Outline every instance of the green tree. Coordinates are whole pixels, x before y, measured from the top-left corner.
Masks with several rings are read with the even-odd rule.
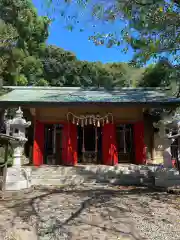
[[[90,86],[94,86],[98,87],[103,86],[109,88],[115,86],[126,86],[125,80],[126,82],[125,71],[121,64],[104,64],[97,62],[79,61],[73,53],[64,50],[55,46],[48,45],[45,50],[41,56],[41,60],[43,64],[44,68],[44,78],[48,81],[51,86],[82,86],[86,87]]]
[[[0,0],[0,32],[8,34],[3,35],[9,40],[5,42],[12,45],[10,47],[6,47],[4,51],[2,51],[1,58],[6,59],[5,64],[2,69],[0,74],[1,74],[5,84],[9,84],[14,85],[20,84],[21,81],[17,80],[23,75],[28,81],[22,82],[28,84],[33,84],[36,79],[43,77],[43,66],[39,58],[39,53],[43,51],[46,40],[48,36],[48,27],[50,22],[48,18],[38,16],[37,12],[33,5],[31,1],[27,0]]]
[[[0,86],[2,86],[3,82],[4,80],[5,82],[4,76],[5,70],[6,70],[9,57],[9,53],[14,47],[15,44],[16,46],[17,38],[17,32],[10,24],[6,24],[3,20],[0,19],[0,53],[1,51],[0,60]]]
[[[171,73],[172,75],[172,70],[169,64],[165,63],[167,62],[164,63],[161,61],[156,64],[152,64],[147,67],[139,80],[138,85],[138,86],[143,87],[165,87],[170,85],[171,84],[170,82],[172,78]]]
[[[0,62],[2,63],[0,67],[0,79],[3,79],[5,85],[14,85],[59,86],[80,86],[89,87],[93,86],[98,87],[104,87],[108,89],[117,86],[129,86],[130,72],[130,67],[126,64],[118,63],[108,64],[104,64],[97,62],[79,61],[73,53],[64,50],[58,47],[45,44],[48,36],[48,28],[51,21],[46,17],[38,16],[37,12],[30,0],[0,0],[0,36],[2,40],[0,45],[1,53]]]
[[[180,77],[180,4],[179,0],[122,0],[111,0],[107,1],[105,0],[93,1],[87,0],[87,1],[65,1],[70,8],[72,2],[73,2],[73,9],[75,2],[81,7],[80,11],[88,12],[84,9],[90,9],[91,15],[91,26],[103,22],[107,22],[110,24],[116,24],[116,29],[109,32],[101,32],[94,30],[95,34],[89,37],[96,45],[100,45],[104,44],[108,47],[119,46],[123,48],[123,52],[127,52],[129,47],[134,49],[134,55],[131,63],[141,67],[149,61],[153,59],[158,62],[166,58],[167,64],[172,63],[170,68],[172,73],[168,76],[173,76]],[[81,19],[76,12],[76,14],[72,11],[65,11],[65,6],[60,14],[71,20],[69,24],[72,24],[71,30]],[[149,69],[145,72],[149,72],[152,77],[152,71],[158,78],[162,68],[161,64],[157,64],[156,68]],[[51,6],[56,6],[57,2],[51,0]],[[121,25],[118,29],[118,22],[120,19]],[[160,83],[159,78],[156,82]],[[73,13],[70,16],[69,13]],[[152,82],[148,84],[152,85]]]

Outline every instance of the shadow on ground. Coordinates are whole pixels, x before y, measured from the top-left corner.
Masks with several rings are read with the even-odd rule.
[[[180,209],[176,196],[158,192],[147,188],[127,187],[118,187],[103,189],[89,189],[87,188],[77,189],[73,186],[67,188],[41,187],[16,193],[9,193],[5,201],[0,201],[0,207],[4,220],[0,231],[4,231],[2,229],[3,225],[10,228],[13,226],[19,227],[17,226],[23,227],[23,224],[33,227],[39,239],[93,239],[89,236],[97,237],[95,239],[118,239],[117,236],[125,237],[136,240],[146,239],[137,230],[135,225],[130,216],[134,211],[137,214],[145,215],[149,218],[154,219],[149,204],[155,201],[157,205],[156,207],[161,206],[161,203],[166,203],[173,204],[173,208]],[[147,198],[148,195],[148,201],[139,201],[140,199]]]

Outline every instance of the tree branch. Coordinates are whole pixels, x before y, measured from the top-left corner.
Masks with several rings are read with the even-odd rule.
[[[149,3],[147,2],[142,1],[142,2],[135,0],[135,4],[142,6],[147,6],[154,5],[157,1],[158,0],[153,0],[150,2]]]
[[[166,48],[157,50],[157,53],[162,53],[176,51],[180,51],[180,47],[176,47],[178,48]]]
[[[148,3],[149,2],[145,2],[142,0],[142,2],[141,2],[137,0],[135,0],[135,2],[137,5],[144,6],[148,6],[153,5],[157,3],[157,0],[152,0],[152,1]],[[173,0],[174,3],[178,5],[180,5],[180,0]]]

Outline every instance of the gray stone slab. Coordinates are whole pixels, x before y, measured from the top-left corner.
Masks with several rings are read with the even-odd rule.
[[[170,178],[172,179],[164,178],[166,179],[160,178],[155,178],[155,186],[162,187],[168,188],[166,187],[180,186],[180,179],[174,179]]]

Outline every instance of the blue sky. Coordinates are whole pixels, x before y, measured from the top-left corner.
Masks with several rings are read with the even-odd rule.
[[[107,48],[104,46],[95,46],[92,42],[88,41],[88,37],[93,34],[94,30],[90,25],[85,25],[85,32],[80,32],[79,30],[81,27],[70,32],[65,28],[65,23],[58,15],[55,20],[52,24],[50,28],[50,35],[48,39],[48,44],[56,45],[66,50],[71,51],[76,55],[79,60],[96,61],[100,61],[104,63],[109,62],[126,62],[130,60],[132,55],[132,51],[130,51],[126,54],[123,54],[119,48]],[[102,30],[106,31],[110,31],[113,29],[121,27],[122,22],[115,25],[98,25],[101,32]],[[43,9],[41,5],[39,0],[33,0],[34,4],[38,11],[39,15],[46,15],[46,13]],[[96,27],[96,32],[98,29]]]

